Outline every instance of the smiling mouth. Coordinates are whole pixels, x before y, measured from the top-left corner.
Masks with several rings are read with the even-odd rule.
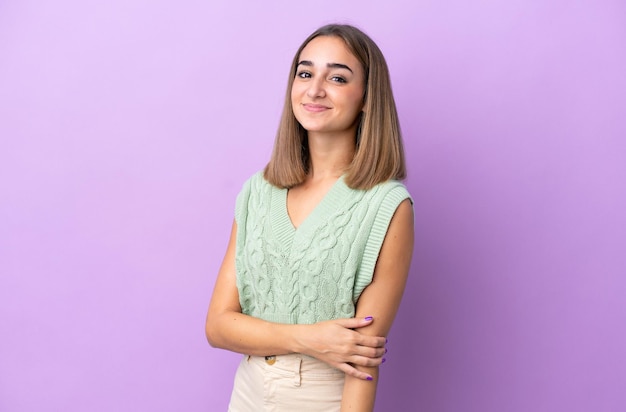
[[[321,112],[330,109],[329,107],[323,105],[306,103],[304,104],[303,105],[304,109],[310,112]]]

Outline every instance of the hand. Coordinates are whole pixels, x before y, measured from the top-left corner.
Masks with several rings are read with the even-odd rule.
[[[338,369],[351,376],[365,380],[372,380],[371,376],[356,369],[353,365],[368,366],[368,367],[377,366],[382,363],[382,357],[386,351],[385,346],[386,338],[366,335],[359,333],[356,329],[370,325],[373,321],[371,317],[366,318],[349,318],[326,321],[307,326],[300,338],[305,349],[300,352],[316,358]]]

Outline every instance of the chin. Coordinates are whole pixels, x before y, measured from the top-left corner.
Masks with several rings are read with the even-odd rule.
[[[322,125],[317,124],[313,122],[307,121],[302,121],[298,120],[298,123],[307,131],[311,131],[315,132],[320,131],[324,129],[324,126]]]

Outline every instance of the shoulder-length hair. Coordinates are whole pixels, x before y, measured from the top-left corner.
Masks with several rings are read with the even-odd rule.
[[[282,116],[277,133],[271,158],[264,170],[264,176],[271,184],[283,188],[290,188],[304,182],[310,167],[310,161],[307,132],[295,118],[291,102],[291,92],[301,52],[311,40],[321,36],[330,36],[342,39],[350,51],[359,61],[365,73],[365,83],[364,106],[356,136],[356,146],[353,159],[346,171],[345,181],[348,186],[355,189],[368,189],[379,183],[393,179],[400,180],[406,178],[406,166],[400,128],[387,65],[382,53],[372,39],[360,30],[350,25],[331,24],[321,27],[309,36],[299,48],[292,62]]]

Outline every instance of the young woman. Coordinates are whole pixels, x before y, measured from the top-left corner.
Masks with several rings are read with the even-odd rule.
[[[248,179],[238,197],[231,237],[214,289],[205,326],[210,345],[244,354],[236,375],[229,411],[373,411],[379,366],[384,360],[386,337],[399,306],[408,273],[413,247],[413,215],[410,194],[398,180],[405,178],[405,163],[397,115],[385,59],[376,44],[357,28],[346,25],[328,25],[317,30],[299,47],[292,64],[283,113],[271,160],[263,171]]]

